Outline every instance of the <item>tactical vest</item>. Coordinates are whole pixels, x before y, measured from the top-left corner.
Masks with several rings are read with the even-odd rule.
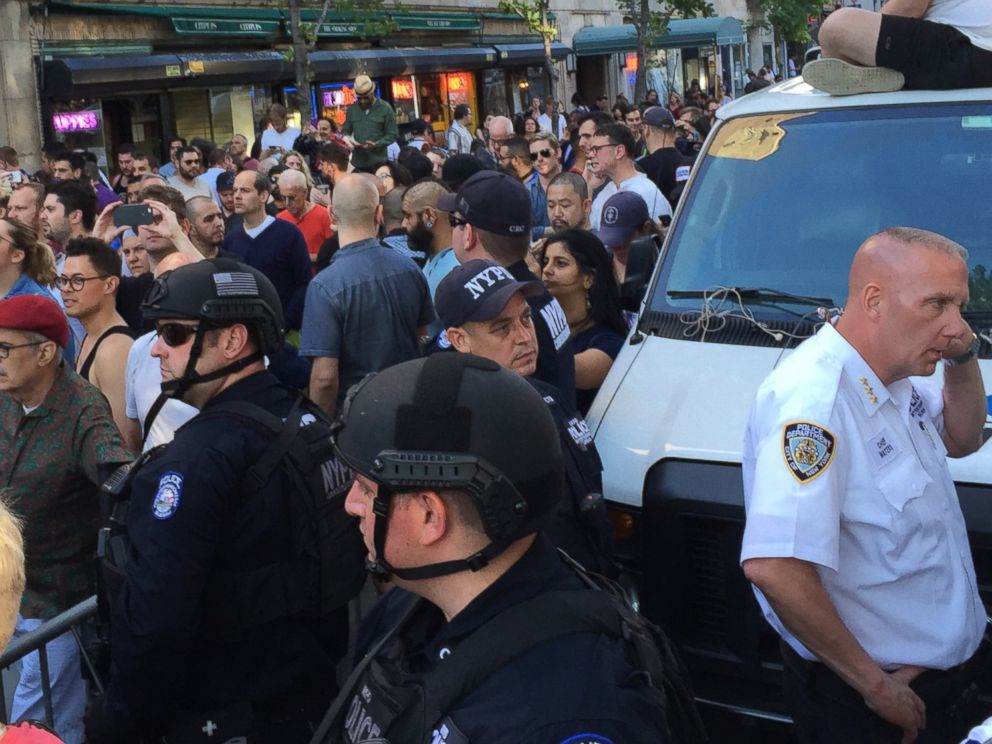
[[[235,417],[271,437],[271,443],[235,487],[246,502],[264,488],[279,487],[287,499],[291,531],[290,548],[283,560],[248,570],[235,566],[221,566],[210,575],[203,614],[205,634],[226,636],[284,618],[324,618],[356,596],[365,580],[364,557],[366,552],[356,521],[344,512],[344,500],[353,478],[349,469],[336,457],[331,443],[329,419],[315,406],[300,396],[284,420],[245,400],[216,404],[196,417]],[[127,516],[132,481],[139,470],[160,455],[165,445],[147,452],[130,465],[119,469],[102,487],[110,502],[110,517],[98,540],[101,618],[106,619],[123,586],[128,554]]]

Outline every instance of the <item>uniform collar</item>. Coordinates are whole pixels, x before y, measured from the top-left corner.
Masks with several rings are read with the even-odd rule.
[[[263,370],[242,379],[225,389],[206,403],[203,410],[207,411],[212,405],[230,401],[247,400],[252,401],[261,400],[260,395],[271,388],[281,386],[279,380],[269,370]]]
[[[819,333],[825,346],[842,362],[844,370],[850,378],[852,385],[856,388],[855,395],[864,407],[866,414],[873,415],[892,395],[861,355],[830,323],[826,323]]]

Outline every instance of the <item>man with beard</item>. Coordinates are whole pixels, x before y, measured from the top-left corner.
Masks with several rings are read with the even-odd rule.
[[[222,212],[213,200],[207,197],[199,196],[187,201],[186,205],[187,215],[190,225],[189,238],[194,245],[206,259],[218,257],[234,257],[233,254],[221,251],[220,247],[224,241],[225,233],[225,227]]]
[[[557,174],[550,182],[547,191],[547,200],[548,218],[553,232],[559,232],[568,229],[590,230],[589,218],[592,201],[589,197],[588,185],[581,175],[571,172]]]
[[[438,202],[443,195],[451,192],[442,183],[435,181],[422,181],[407,188],[403,195],[402,205],[403,223],[411,249],[424,252],[427,260],[423,268],[427,280],[432,300],[442,279],[459,264],[452,247],[452,231],[447,214],[439,210]]]
[[[208,183],[199,177],[201,172],[202,158],[199,150],[191,145],[179,149],[176,157],[177,169],[176,175],[168,179],[168,185],[180,192],[185,200],[198,196],[212,197],[212,194]]]
[[[130,144],[123,144],[118,148],[117,156],[119,171],[111,181],[111,187],[114,193],[118,195],[123,195],[126,191],[128,184],[135,174],[134,169],[134,147]]]

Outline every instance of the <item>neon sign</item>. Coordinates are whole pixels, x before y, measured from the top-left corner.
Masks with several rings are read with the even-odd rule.
[[[92,111],[82,111],[78,112],[70,112],[53,114],[53,124],[55,131],[60,132],[89,131],[99,129],[100,125],[100,121],[96,112]]]
[[[409,100],[414,98],[414,89],[412,81],[408,80],[392,80],[392,93],[394,98],[401,99],[405,99]]]

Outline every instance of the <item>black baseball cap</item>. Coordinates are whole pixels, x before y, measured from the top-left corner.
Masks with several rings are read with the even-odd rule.
[[[472,226],[491,233],[513,236],[529,236],[532,224],[532,216],[530,198],[526,188],[515,177],[496,171],[482,171],[467,179],[456,194],[445,194],[440,197],[437,208],[441,211],[458,214]]]
[[[543,292],[543,285],[538,281],[518,281],[505,268],[491,261],[477,259],[467,262],[452,270],[440,283],[435,294],[435,309],[444,328],[460,326],[467,322],[490,320],[498,316],[515,292],[521,292],[527,297],[534,296]]]
[[[222,191],[233,190],[234,186],[235,174],[228,171],[224,171],[217,175],[216,184],[216,191],[220,192]]]
[[[485,169],[481,161],[475,156],[468,154],[455,154],[447,159],[442,166],[442,179],[452,190],[457,191],[468,178]]]
[[[642,116],[642,123],[655,128],[675,128],[675,121],[673,115],[668,109],[660,106],[655,106],[646,110]]]

